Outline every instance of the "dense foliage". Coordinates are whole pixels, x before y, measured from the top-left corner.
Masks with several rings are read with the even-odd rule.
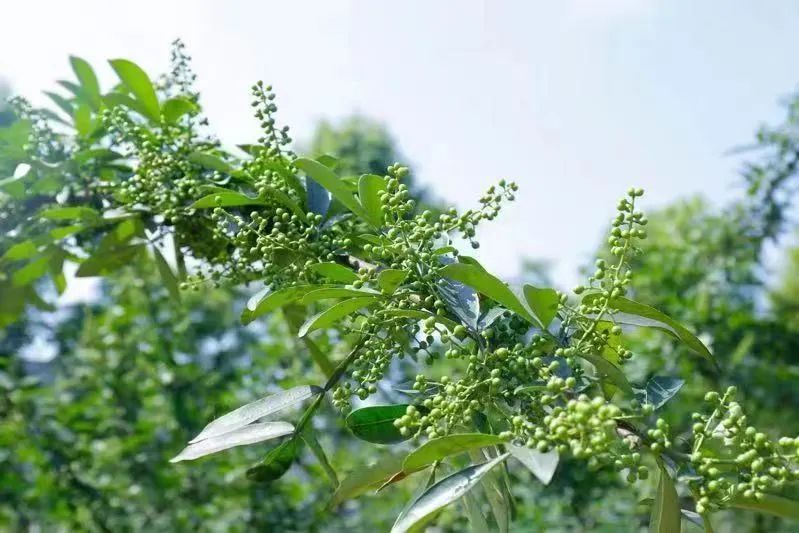
[[[435,519],[443,507],[461,498],[473,529],[508,529],[515,511],[507,460],[517,461],[547,485],[562,457],[593,472],[623,472],[628,483],[646,486],[651,473],[658,486],[649,507],[654,531],[678,531],[682,520],[694,521],[711,531],[711,514],[730,507],[750,508],[796,520],[799,510],[787,491],[798,476],[799,438],[771,436],[752,425],[736,395],[726,357],[715,358],[699,338],[660,310],[636,301],[645,299],[677,315],[694,301],[662,302],[668,284],[645,274],[649,259],[663,266],[668,249],[646,247],[648,233],[659,231],[637,207],[643,192],[634,188],[619,202],[605,252],[574,296],[527,284],[516,292],[459,249],[459,238],[477,248],[477,226],[498,216],[504,202],[514,200],[517,186],[504,180],[489,188],[474,210],[434,212],[418,208],[405,182],[409,169],[394,163],[382,174],[338,175],[336,157],[300,158],[290,150],[289,128],[277,126],[275,95],[264,83],[252,86],[252,104],[264,134],[235,157],[208,134],[183,48],[176,46],[172,71],[155,85],[133,62],[111,61],[121,84],[104,94],[89,64],[72,57],[78,83],[62,82],[70,96],[51,95],[61,114],[15,101],[17,121],[0,131],[0,165],[12,177],[3,181],[3,267],[1,321],[10,329],[26,317],[25,305],[47,309],[42,280],[49,277],[57,292],[65,289],[64,263],[78,263],[77,276],[107,276],[120,286],[114,298],[141,300],[126,308],[151,309],[149,317],[117,312],[116,305],[82,322],[79,365],[108,365],[111,376],[82,389],[80,381],[93,372],[76,372],[64,395],[38,401],[35,389],[12,385],[5,400],[16,426],[7,426],[3,438],[43,439],[46,455],[27,457],[23,448],[12,448],[11,466],[29,465],[6,473],[12,493],[23,490],[32,464],[37,472],[56,464],[51,476],[38,479],[86,496],[84,510],[100,529],[116,529],[110,510],[126,504],[100,498],[108,481],[101,459],[70,454],[72,435],[50,434],[47,426],[77,428],[111,420],[125,426],[112,442],[93,443],[100,458],[106,448],[158,442],[162,427],[178,424],[188,444],[172,461],[191,460],[237,446],[281,438],[281,442],[245,471],[249,487],[232,462],[220,462],[216,486],[191,485],[192,468],[169,467],[145,454],[135,468],[154,468],[177,497],[206,502],[205,516],[187,513],[164,523],[145,518],[132,527],[189,528],[207,520],[236,523],[212,502],[217,495],[233,491],[251,502],[250,525],[273,524],[275,512],[259,507],[261,483],[275,481],[310,453],[318,463],[308,483],[320,491],[323,475],[334,485],[333,506],[372,489],[410,483],[420,488],[396,518],[393,531],[407,531]],[[194,353],[198,331],[226,331],[234,300],[227,291],[214,303],[215,288],[242,285],[263,287],[245,305],[240,320],[246,324],[281,310],[286,323],[269,321],[269,328],[286,328],[301,341],[307,360],[292,356],[298,349],[239,329],[222,354]],[[718,392],[702,391],[689,420],[665,415],[684,380],[635,368],[638,360],[660,360],[684,356]],[[342,446],[342,425],[362,441],[384,445],[411,440],[417,448],[361,466],[341,480],[321,444]],[[137,400],[109,404],[118,417],[57,408],[75,394]],[[216,413],[237,404],[227,394],[231,378],[271,394],[201,426]],[[779,216],[751,209],[750,221],[759,221],[753,248],[778,232]],[[283,512],[297,528],[324,510],[315,498],[305,507],[287,503]],[[783,182],[752,177],[753,194],[762,191],[760,206],[771,205]],[[637,328],[669,336],[681,347],[668,354],[654,350]],[[328,395],[343,419],[337,428],[318,416]],[[172,417],[165,415],[163,396],[145,392],[158,384],[169,384]],[[712,340],[716,353],[729,353],[719,326]],[[326,379],[307,379],[311,360]],[[760,248],[739,251],[757,265]],[[374,397],[394,402],[351,408]],[[301,415],[287,415],[283,410],[308,403]],[[705,333],[716,323],[698,321],[694,327]],[[150,501],[153,511],[176,500]],[[148,291],[155,271],[161,287]],[[407,384],[396,382],[409,373],[417,376]],[[174,353],[189,353],[187,361],[175,361]],[[186,318],[198,309],[204,318]],[[31,510],[47,504],[28,501]]]

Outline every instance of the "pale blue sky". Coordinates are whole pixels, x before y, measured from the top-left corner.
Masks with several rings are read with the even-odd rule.
[[[341,117],[356,111],[384,120],[395,134],[422,182],[460,207],[469,207],[492,182],[506,176],[521,185],[518,201],[482,233],[480,256],[488,268],[511,278],[523,257],[553,261],[556,280],[565,285],[575,281],[576,267],[589,257],[614,209],[616,199],[632,184],[648,189],[645,206],[654,207],[697,192],[722,200],[735,194],[737,160],[723,155],[728,148],[748,142],[760,121],[780,118],[779,100],[799,83],[799,3],[792,1],[749,1],[567,0],[556,2],[405,1],[229,2],[194,1],[76,2],[25,0],[2,7],[4,27],[0,35],[0,73],[10,79],[15,89],[40,101],[40,90],[52,88],[52,81],[70,75],[66,55],[79,54],[98,66],[103,80],[112,80],[104,58],[128,57],[155,73],[166,68],[170,40],[183,37],[193,56],[203,100],[215,130],[226,144],[249,141],[258,133],[250,114],[248,87],[259,78],[275,85],[283,118],[298,139],[308,135],[317,119]]]

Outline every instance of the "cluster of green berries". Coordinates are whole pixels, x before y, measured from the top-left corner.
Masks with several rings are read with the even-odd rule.
[[[760,499],[768,492],[778,492],[788,483],[799,480],[799,437],[794,438],[782,437],[777,442],[747,423],[747,419],[739,403],[735,401],[736,389],[730,386],[723,396],[715,392],[706,393],[705,400],[713,410],[710,415],[694,413],[692,465],[698,476],[688,482],[697,494],[697,512],[701,513],[726,507],[733,498]]]

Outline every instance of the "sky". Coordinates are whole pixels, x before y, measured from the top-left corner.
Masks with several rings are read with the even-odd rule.
[[[277,90],[281,122],[291,125],[295,139],[308,138],[320,118],[337,119],[356,112],[380,119],[389,126],[420,181],[458,208],[473,207],[484,190],[502,177],[516,181],[520,187],[516,202],[480,231],[480,259],[486,267],[505,278],[516,276],[523,258],[550,262],[556,283],[568,287],[578,280],[576,267],[587,262],[601,240],[618,200],[630,186],[645,187],[644,209],[654,209],[686,196],[700,193],[719,203],[740,193],[736,172],[741,163],[724,152],[750,141],[758,124],[781,118],[780,99],[793,92],[799,82],[799,3],[794,1],[746,2],[733,0],[694,2],[656,0],[460,1],[148,1],[131,2],[8,0],[0,10],[4,21],[0,37],[0,75],[34,102],[46,103],[40,91],[52,89],[54,80],[71,77],[67,56],[72,53],[91,61],[107,89],[114,80],[105,59],[121,57],[132,59],[154,74],[167,70],[170,42],[180,36],[192,57],[204,106],[213,128],[226,145],[252,141],[259,133],[249,105],[249,87],[260,78]]]

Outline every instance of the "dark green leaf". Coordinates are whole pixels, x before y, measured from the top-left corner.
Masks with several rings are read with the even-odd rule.
[[[32,257],[38,252],[39,247],[37,243],[29,239],[16,244],[8,248],[1,258],[5,260],[12,261],[26,259]]]
[[[402,270],[392,269],[386,269],[381,271],[380,271],[377,277],[377,282],[382,291],[387,294],[393,294],[396,290],[404,281],[408,277],[408,272]]]
[[[614,364],[601,356],[588,354],[581,354],[580,357],[591,363],[595,368],[599,376],[608,380],[626,394],[633,395],[633,389],[622,370]]]
[[[52,208],[44,210],[40,214],[41,217],[51,220],[95,220],[100,218],[100,214],[96,211],[88,207],[61,207],[59,208]]]
[[[163,106],[163,115],[166,122],[173,124],[177,123],[184,115],[197,113],[198,109],[197,105],[189,99],[182,97],[175,97],[166,101]]]
[[[316,437],[312,428],[308,427],[303,431],[302,436],[303,441],[307,444],[327,475],[333,487],[337,488],[339,485],[338,477],[334,469],[330,463],[324,450]]]
[[[299,285],[297,286],[288,287],[275,291],[265,291],[257,294],[249,299],[241,316],[241,322],[246,325],[258,317],[265,314],[273,311],[300,299],[306,294],[312,291],[325,287],[324,285]]]
[[[194,151],[187,156],[188,160],[205,168],[226,174],[230,174],[234,171],[231,165],[216,155],[204,152]]]
[[[290,438],[268,452],[262,461],[256,465],[248,469],[246,473],[247,478],[256,482],[269,482],[280,478],[287,472],[297,457],[299,449],[297,438]]]
[[[179,302],[181,298],[180,295],[179,285],[177,277],[157,246],[153,246],[153,252],[156,265],[162,280],[170,295],[175,301]]]
[[[329,262],[327,263],[319,263],[308,266],[309,269],[330,280],[343,283],[351,283],[359,278],[352,269],[334,262]]]
[[[219,207],[231,207],[253,205],[267,205],[263,199],[249,197],[241,193],[233,191],[227,192],[216,192],[208,195],[196,201],[191,207],[195,209],[203,209]]]
[[[117,59],[109,61],[112,67],[128,90],[133,94],[135,98],[141,105],[147,117],[156,122],[160,122],[160,107],[155,90],[147,74],[137,65],[129,60],[121,59]]]
[[[650,519],[650,533],[679,533],[681,530],[681,514],[678,496],[673,481],[663,466],[659,467],[660,473],[660,477]]]
[[[439,460],[451,455],[466,452],[478,448],[501,444],[505,440],[495,435],[480,433],[469,433],[465,434],[454,434],[432,439],[410,453],[403,462],[403,470],[408,473],[420,470]]]
[[[390,444],[407,440],[410,436],[403,436],[394,424],[395,420],[405,415],[408,404],[399,404],[397,405],[375,406],[365,407],[351,412],[346,419],[346,424],[356,437],[364,441],[381,444]]]
[[[14,272],[11,278],[14,286],[20,287],[28,285],[32,283],[48,273],[49,269],[50,259],[49,255],[45,255],[33,260]]]
[[[391,533],[403,533],[410,530],[414,525],[433,513],[457,500],[470,490],[494,467],[507,458],[508,454],[504,454],[481,465],[472,465],[443,479],[426,490],[412,505],[407,512],[399,517],[392,528]]]
[[[131,264],[134,260],[145,247],[139,244],[124,246],[111,250],[98,250],[82,263],[76,273],[76,277],[81,277],[104,276]]]
[[[799,521],[799,501],[779,496],[768,494],[764,494],[761,499],[757,499],[738,497],[732,501],[732,506],[735,507],[752,510],[773,515],[792,520]]]
[[[684,327],[663,313],[654,308],[626,298],[616,298],[610,301],[609,307],[622,312],[613,314],[614,321],[621,323],[660,329],[670,333],[698,354],[710,361],[716,363],[711,353],[698,338]],[[584,303],[591,303],[599,298],[599,294],[592,294],[584,297]]]
[[[500,280],[478,266],[462,263],[453,263],[444,267],[441,272],[442,276],[461,282],[506,307],[533,324],[541,325],[522,304],[510,288]]]
[[[391,456],[382,458],[375,462],[369,465],[358,467],[346,477],[342,481],[338,488],[332,496],[329,506],[334,507],[346,500],[356,497],[370,490],[374,490],[380,487],[384,481],[402,469],[402,457]]]
[[[305,305],[321,300],[339,298],[365,297],[374,296],[380,296],[379,293],[366,289],[357,289],[345,287],[337,287],[329,286],[327,287],[319,285],[316,289],[309,292],[302,297],[301,303]]]
[[[360,203],[368,214],[370,222],[376,227],[382,226],[383,220],[384,206],[379,194],[386,190],[386,182],[384,178],[371,174],[360,176],[358,184],[358,191]]]
[[[373,305],[379,301],[376,297],[370,296],[366,297],[353,298],[339,302],[309,318],[299,329],[298,336],[303,337],[309,333],[318,329],[328,327],[347,316],[365,307]]]
[[[84,60],[75,56],[70,56],[70,61],[72,68],[81,84],[82,92],[86,97],[89,103],[95,111],[99,110],[101,102],[101,96],[99,84],[96,76],[91,66]]]
[[[305,158],[300,158],[294,163],[298,168],[304,172],[313,180],[320,184],[331,193],[331,195],[352,212],[367,221],[371,220],[369,215],[347,185],[328,167],[316,161]]]
[[[528,284],[523,287],[523,292],[529,306],[546,329],[557,314],[560,300],[556,290],[549,288],[537,288]]]

